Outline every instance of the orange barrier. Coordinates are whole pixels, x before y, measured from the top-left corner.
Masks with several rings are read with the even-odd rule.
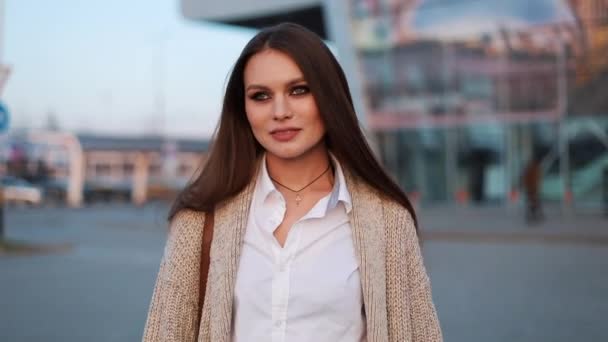
[[[465,204],[469,202],[469,198],[470,198],[468,191],[463,189],[462,189],[455,191],[455,198],[458,204]]]

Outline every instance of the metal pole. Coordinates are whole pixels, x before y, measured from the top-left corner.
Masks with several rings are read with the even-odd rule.
[[[445,138],[444,142],[445,146],[445,159],[446,157],[445,165],[446,193],[446,198],[447,202],[453,201],[455,193],[456,176],[458,175],[454,172],[458,169],[456,157],[457,155],[457,144],[456,127],[449,127],[445,129]]]
[[[167,48],[166,47],[168,38],[166,31],[161,38],[159,48],[159,60],[158,73],[159,79],[157,99],[158,103],[159,119],[161,126],[159,132],[166,140],[167,131],[166,127],[167,121],[166,114],[167,110],[166,99],[167,59],[166,52]]]
[[[4,62],[3,56],[4,48],[4,24],[5,18],[4,13],[5,7],[4,0],[0,0],[0,68],[3,68]],[[4,190],[2,185],[0,182],[0,241],[4,241]],[[3,85],[0,85],[0,91],[3,89]]]
[[[343,68],[347,78],[353,101],[355,111],[368,143],[378,159],[381,160],[381,153],[376,133],[371,130],[368,124],[368,112],[369,108],[366,103],[365,99],[364,78],[361,72],[360,62],[352,33],[350,13],[351,9],[348,1],[343,1],[323,0],[324,18],[330,40],[334,43],[338,50],[338,59]]]
[[[0,242],[4,240],[4,190],[1,184],[0,186]]]
[[[0,66],[4,62],[3,58],[4,54],[4,34],[5,14],[5,2],[4,0],[0,0]]]
[[[364,87],[359,65],[354,39],[352,35],[350,16],[351,11],[348,2],[344,1],[334,1],[327,0],[323,1],[325,17],[325,23],[328,28],[329,37],[335,44],[339,52],[339,60],[346,74],[351,92],[357,117],[363,126],[367,128],[367,108],[364,102]]]
[[[511,109],[510,98],[510,59],[511,49],[506,31],[503,37],[506,47],[500,59],[500,64],[501,68],[498,92],[499,99],[497,108],[499,113],[509,114]],[[503,123],[503,143],[505,155],[503,162],[505,189],[505,199],[507,211],[511,207],[510,198],[510,193],[512,189],[512,177],[511,168],[513,156],[512,145],[511,128],[508,123]]]
[[[563,189],[561,206],[563,214],[567,215],[570,214],[572,207],[572,195],[570,181],[570,176],[568,142],[568,137],[565,119],[568,105],[567,92],[567,74],[564,44],[558,36],[557,40],[558,48],[557,64],[558,102],[558,113],[559,117],[558,124],[558,137],[560,160],[560,170]]]
[[[455,126],[443,128],[444,136],[445,165],[444,169],[445,175],[445,179],[446,201],[449,202],[454,199],[455,189],[455,176],[457,168],[457,163],[456,158],[457,152],[456,133],[457,127]],[[453,52],[451,45],[447,43],[443,42],[440,45],[442,53],[442,76],[445,87],[443,87],[443,100],[447,108],[448,85],[452,77],[450,72],[452,68]]]
[[[513,132],[515,129],[515,125],[505,124],[504,127],[504,139],[503,141],[505,153],[504,168],[504,180],[505,184],[504,188],[505,192],[504,194],[504,198],[506,205],[507,210],[511,209],[514,205],[512,202],[512,195],[514,180],[514,174],[517,174],[514,171],[514,150],[513,146],[514,142]]]

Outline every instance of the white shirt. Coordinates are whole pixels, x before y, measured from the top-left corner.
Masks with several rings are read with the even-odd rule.
[[[337,160],[332,156],[335,172],[335,182],[332,192],[318,201],[312,209],[292,226],[282,248],[272,233],[282,221],[286,210],[285,201],[282,195],[276,188],[269,177],[264,159],[255,187],[237,274],[234,297],[232,338],[236,342],[252,341],[293,342],[307,341],[322,342],[366,342],[366,328],[359,268],[354,248],[348,214],[352,207],[350,195],[347,190],[342,170]]]

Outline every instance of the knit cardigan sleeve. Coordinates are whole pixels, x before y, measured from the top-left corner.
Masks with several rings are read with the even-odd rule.
[[[443,340],[438,318],[433,302],[430,281],[425,268],[413,219],[409,212],[399,205],[394,203],[385,207],[385,218],[395,221],[387,226],[395,227],[387,232],[387,249],[386,253],[387,261],[387,297],[389,336],[390,341],[434,342]]]
[[[191,211],[182,211],[175,216],[170,225],[169,233],[152,297],[142,341],[147,342],[194,342],[198,326],[198,301],[199,263],[204,215]]]

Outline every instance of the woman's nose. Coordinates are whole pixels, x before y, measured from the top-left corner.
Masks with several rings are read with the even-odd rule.
[[[275,120],[283,120],[289,118],[293,116],[293,113],[290,111],[285,99],[281,98],[277,98],[275,102],[273,116]]]

